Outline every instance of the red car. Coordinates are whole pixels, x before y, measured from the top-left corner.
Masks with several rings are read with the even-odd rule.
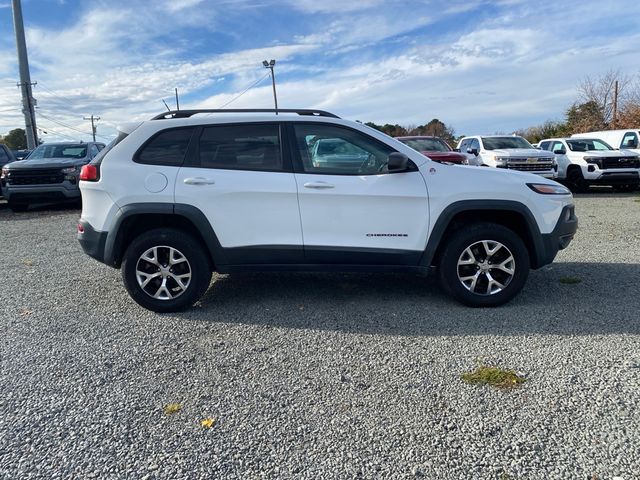
[[[439,162],[447,162],[457,164],[467,164],[468,162],[465,155],[454,151],[446,142],[438,137],[432,136],[406,136],[402,137],[396,137],[396,139],[433,160]]]

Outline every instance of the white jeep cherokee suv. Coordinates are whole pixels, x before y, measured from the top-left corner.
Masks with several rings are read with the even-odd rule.
[[[556,157],[558,165],[558,180],[566,183],[569,188],[576,192],[585,191],[591,185],[609,185],[621,191],[632,191],[638,188],[640,181],[640,157],[634,152],[623,150],[615,150],[604,141],[596,138],[561,138],[545,139],[539,142],[541,149],[552,152]]]
[[[207,291],[213,271],[223,273],[284,270],[307,271],[364,271],[425,273],[437,266],[443,287],[458,300],[470,306],[496,306],[508,301],[522,289],[530,270],[552,262],[558,251],[569,244],[577,228],[573,199],[566,187],[533,175],[436,163],[402,143],[364,125],[322,111],[281,109],[276,116],[273,110],[186,110],[164,113],[147,122],[124,128],[116,140],[80,173],[83,208],[78,225],[78,238],[86,254],[122,271],[124,283],[133,300],[154,311],[174,311],[192,305]],[[343,145],[342,154],[318,156],[317,143],[329,141]]]
[[[557,175],[557,167],[553,156],[536,148],[521,136],[471,136],[462,138],[458,144],[458,151],[466,155],[470,165],[483,166],[522,171],[533,173],[553,180]]]

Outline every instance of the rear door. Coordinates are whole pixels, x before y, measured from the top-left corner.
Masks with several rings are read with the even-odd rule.
[[[310,263],[349,264],[376,264],[407,265],[416,264],[425,246],[429,218],[426,185],[421,174],[411,161],[409,172],[389,173],[386,168],[387,158],[393,148],[362,132],[345,126],[315,122],[304,123],[292,122],[290,126],[291,130],[305,250],[305,260]]]
[[[289,156],[282,148],[280,123],[265,123],[220,124],[204,126],[196,132],[191,151],[184,165],[178,173],[175,186],[175,203],[195,206],[205,214],[215,232],[229,264],[275,264],[302,261],[302,234],[298,205],[296,185]]]

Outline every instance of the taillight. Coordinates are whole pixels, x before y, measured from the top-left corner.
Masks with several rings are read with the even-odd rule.
[[[98,165],[88,164],[82,167],[80,174],[80,180],[85,181],[98,181],[99,177]]]

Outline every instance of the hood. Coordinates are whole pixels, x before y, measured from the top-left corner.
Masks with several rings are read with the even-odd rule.
[[[584,157],[585,156],[590,157],[607,158],[630,157],[634,157],[638,156],[638,154],[628,150],[605,150],[601,151],[592,150],[584,152],[571,152],[572,154]]]
[[[525,149],[513,148],[511,149],[503,149],[487,150],[487,153],[494,154],[497,156],[514,157],[534,157],[538,158],[547,157],[553,157],[552,153],[548,151],[535,149]]]
[[[88,158],[80,159],[58,158],[49,158],[45,159],[27,159],[13,162],[5,166],[12,170],[16,169],[32,169],[51,168],[51,169],[85,165],[88,161]]]
[[[430,151],[427,150],[419,152],[435,161],[446,161],[454,163],[462,163],[466,161],[466,156],[460,153],[452,151],[448,152],[436,151]]]

